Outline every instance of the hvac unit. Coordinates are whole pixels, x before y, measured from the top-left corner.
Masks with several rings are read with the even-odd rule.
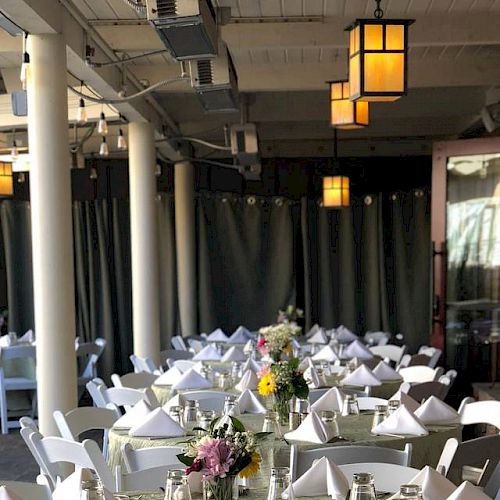
[[[191,83],[198,96],[203,107],[208,112],[232,112],[238,110],[238,94],[237,75],[227,46],[221,41],[219,47],[219,52],[217,57],[213,59],[202,59],[190,62],[191,74]]]
[[[150,23],[154,27],[161,39],[172,55],[178,61],[213,57],[217,56],[217,43],[218,37],[216,13],[210,0],[147,0],[147,16]]]
[[[230,129],[231,150],[232,154],[238,161],[239,165],[249,166],[258,165],[260,161],[257,132],[255,124],[251,123],[244,124],[240,124],[232,125]]]

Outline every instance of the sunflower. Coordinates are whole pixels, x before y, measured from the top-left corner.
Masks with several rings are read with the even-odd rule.
[[[246,478],[250,477],[256,474],[260,468],[261,458],[260,454],[256,452],[253,452],[252,455],[251,460],[252,458],[251,463],[239,472],[239,477]]]
[[[273,374],[269,372],[269,373],[263,376],[260,380],[258,385],[258,389],[259,393],[263,396],[268,396],[276,391],[276,383]]]

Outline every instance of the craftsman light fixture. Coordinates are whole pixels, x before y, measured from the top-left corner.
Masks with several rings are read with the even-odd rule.
[[[349,81],[333,81],[329,82],[330,88],[330,125],[335,128],[349,130],[356,129],[368,126],[369,122],[369,103],[360,101],[351,101],[349,98]]]

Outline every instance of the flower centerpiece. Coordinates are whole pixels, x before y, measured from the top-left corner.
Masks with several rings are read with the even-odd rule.
[[[277,362],[281,360],[283,354],[288,355],[292,354],[292,339],[301,332],[301,328],[294,323],[281,323],[279,324],[273,325],[261,328],[259,332],[261,336],[258,341],[257,347],[263,356],[269,356],[273,362]]]
[[[178,455],[179,461],[188,466],[185,473],[199,472],[203,474],[203,488],[204,500],[231,500],[233,496],[233,488],[236,475],[246,479],[256,474],[260,467],[261,457],[257,450],[257,442],[268,433],[253,433],[245,430],[243,424],[237,419],[229,416],[212,422],[208,431],[201,437],[188,441],[186,453]]]
[[[258,386],[259,395],[266,396],[274,396],[274,409],[278,414],[281,424],[287,424],[289,415],[289,402],[294,397],[301,399],[306,399],[309,394],[309,388],[301,370],[299,370],[299,358],[293,358],[286,361],[280,361],[271,365],[264,366],[259,372],[260,380]]]
[[[293,305],[288,305],[285,310],[279,310],[278,313],[277,323],[284,323],[297,322],[297,320],[303,318],[304,314],[303,310]]]

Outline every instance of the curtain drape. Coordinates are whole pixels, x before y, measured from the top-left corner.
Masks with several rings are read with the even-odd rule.
[[[241,324],[253,330],[275,321],[278,309],[296,302],[296,274],[298,266],[296,260],[296,248],[300,240],[299,223],[300,207],[298,203],[280,198],[267,197],[200,194],[197,201],[198,257],[198,269],[199,283],[198,290],[199,322],[201,330],[209,332],[218,327],[231,332]]]

